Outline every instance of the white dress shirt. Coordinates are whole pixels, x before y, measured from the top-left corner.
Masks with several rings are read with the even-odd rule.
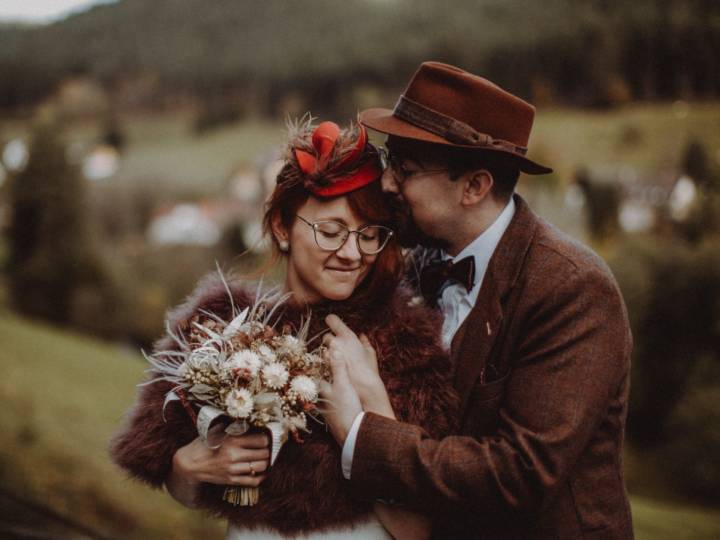
[[[457,256],[453,257],[445,253],[441,254],[443,260],[459,261],[468,256],[473,256],[475,264],[475,275],[473,287],[469,291],[460,283],[452,282],[443,289],[438,304],[444,315],[444,321],[442,331],[443,344],[449,349],[454,335],[474,306],[478,296],[490,260],[500,240],[511,221],[515,211],[515,204],[512,198],[493,224],[466,246]]]
[[[458,261],[468,256],[474,257],[475,265],[475,277],[473,286],[468,292],[463,285],[457,283],[451,283],[444,288],[438,301],[438,305],[443,312],[444,318],[442,333],[442,340],[445,347],[449,350],[453,337],[474,306],[478,296],[490,260],[497,246],[515,214],[515,204],[512,197],[509,202],[490,227],[489,227],[462,250],[457,256],[453,257],[445,253],[441,254],[444,260]],[[364,413],[360,412],[355,418],[342,449],[341,461],[343,476],[349,480],[357,435]]]

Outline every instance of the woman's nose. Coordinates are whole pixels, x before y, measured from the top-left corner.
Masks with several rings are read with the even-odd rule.
[[[390,166],[383,173],[381,178],[381,182],[382,190],[387,193],[399,193],[399,190],[397,182]]]
[[[335,253],[337,257],[345,260],[354,261],[360,260],[362,258],[362,254],[359,250],[356,239],[354,236],[355,233],[350,233],[343,244]]]

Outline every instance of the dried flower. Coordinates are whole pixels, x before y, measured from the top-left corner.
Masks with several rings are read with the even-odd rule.
[[[286,384],[289,377],[289,374],[286,368],[281,363],[276,362],[266,365],[262,370],[262,374],[267,386],[273,389],[280,389]]]
[[[257,349],[257,353],[262,357],[264,361],[268,363],[277,361],[276,353],[268,346],[262,343]]]
[[[225,403],[226,409],[229,415],[235,418],[247,418],[252,412],[254,404],[252,394],[245,388],[231,390],[225,398]]]
[[[282,338],[281,353],[286,354],[293,356],[301,356],[305,352],[305,348],[303,342],[291,335],[284,335]]]
[[[244,349],[233,354],[225,365],[224,368],[228,370],[245,370],[253,377],[255,377],[263,363],[259,356],[254,352],[248,349]]]
[[[291,391],[295,392],[302,401],[309,402],[315,402],[318,397],[318,391],[317,386],[313,379],[305,375],[300,375],[293,378],[290,385]]]
[[[203,369],[211,368],[217,361],[220,353],[214,346],[204,345],[193,350],[190,354],[188,360],[188,364],[193,368],[202,370]]]

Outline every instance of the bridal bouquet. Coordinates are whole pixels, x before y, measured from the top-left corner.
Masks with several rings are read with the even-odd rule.
[[[236,308],[225,279],[233,317],[228,322],[212,313],[202,310],[191,318],[189,336],[176,335],[168,327],[167,332],[179,346],[179,350],[158,351],[146,358],[158,376],[144,384],[163,380],[172,382],[175,386],[166,396],[165,405],[174,400],[180,401],[195,422],[200,438],[211,448],[219,448],[225,436],[241,435],[252,427],[268,429],[272,438],[271,465],[289,435],[301,443],[301,431],[307,431],[307,414],[316,415],[320,380],[330,380],[330,370],[323,358],[321,348],[308,351],[308,318],[293,336],[288,325],[278,331],[271,322],[275,312],[289,295],[278,298],[276,294],[257,295],[254,303],[240,312]],[[259,499],[259,489],[251,487],[226,487],[223,499],[235,505],[254,505]],[[200,407],[197,414],[192,403]]]

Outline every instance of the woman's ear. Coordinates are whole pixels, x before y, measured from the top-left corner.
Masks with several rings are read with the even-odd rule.
[[[466,179],[462,195],[462,202],[463,206],[473,206],[485,198],[490,192],[494,183],[493,177],[489,171],[481,169],[469,173]]]
[[[283,225],[280,213],[278,212],[271,217],[271,225],[272,233],[279,247],[280,251],[285,252],[289,251],[289,237],[287,229]]]

